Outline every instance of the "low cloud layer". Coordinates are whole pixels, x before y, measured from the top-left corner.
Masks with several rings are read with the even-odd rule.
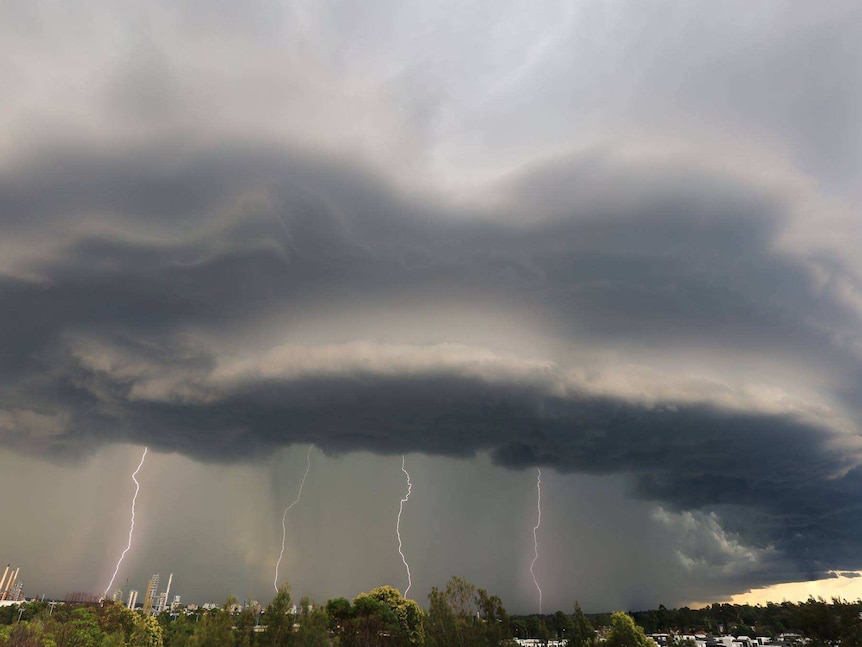
[[[509,467],[548,466],[563,471],[634,474],[637,495],[678,510],[724,510],[725,524],[739,523],[744,537],[796,560],[799,576],[855,567],[860,527],[857,411],[831,379],[838,375],[845,390],[859,370],[852,305],[819,284],[810,260],[779,249],[791,208],[759,186],[687,167],[637,168],[587,156],[512,180],[508,209],[490,215],[434,210],[431,202],[401,197],[371,174],[327,169],[291,156],[233,150],[192,158],[171,176],[186,204],[182,217],[159,219],[171,191],[153,178],[155,161],[170,159],[170,149],[132,159],[71,159],[62,171],[35,167],[18,186],[79,187],[77,203],[46,191],[17,197],[20,204],[39,205],[41,224],[21,223],[18,235],[53,249],[19,264],[3,281],[5,362],[2,437],[7,446],[56,458],[80,456],[106,443],[133,442],[210,461],[256,460],[282,445],[310,442],[329,452],[427,453],[463,457],[485,452]],[[497,330],[497,315],[508,310],[517,320]],[[807,375],[807,365],[829,367],[827,377]],[[736,362],[757,368],[732,374]],[[53,227],[67,230],[58,241]]]
[[[680,560],[694,571],[706,565],[742,586],[862,569],[862,448],[859,437],[862,360],[862,272],[853,174],[859,163],[854,119],[859,92],[817,73],[792,82],[786,70],[800,52],[816,51],[811,70],[835,70],[828,62],[845,54],[816,35],[834,30],[837,43],[852,43],[837,5],[816,29],[781,11],[753,21],[753,34],[772,20],[793,37],[761,58],[763,69],[743,76],[737,54],[708,67],[710,43],[693,44],[691,64],[707,66],[690,80],[662,47],[649,49],[669,74],[619,72],[620,90],[650,99],[636,117],[607,85],[564,64],[565,43],[581,29],[577,16],[518,27],[531,46],[516,54],[504,47],[435,85],[430,70],[449,70],[449,59],[416,59],[398,69],[330,16],[294,4],[283,34],[266,32],[250,11],[224,46],[226,82],[207,58],[224,27],[221,16],[185,45],[175,38],[200,8],[152,9],[136,40],[118,36],[128,25],[81,25],[101,43],[118,37],[132,49],[111,63],[112,73],[83,82],[94,52],[82,50],[68,77],[82,85],[47,84],[47,95],[69,92],[65,112],[26,83],[0,119],[28,125],[3,145],[0,179],[0,441],[7,449],[60,461],[77,460],[109,444],[135,443],[209,462],[258,461],[282,446],[309,442],[334,455],[360,451],[466,456],[487,453],[502,466],[630,476],[636,496],[662,506],[661,523],[678,524],[686,538]],[[776,72],[778,95],[796,107],[766,125],[773,99],[757,87],[767,71]],[[527,111],[545,116],[546,133],[504,98],[533,96],[545,99]],[[601,86],[608,113],[560,95]],[[663,101],[688,107],[678,132],[659,119]],[[50,17],[29,16],[64,49],[73,50]],[[759,39],[717,19],[716,30],[735,34],[748,52]],[[591,135],[562,137],[562,123],[580,117]],[[818,88],[819,103],[803,99],[795,82]],[[410,45],[384,29],[392,49],[414,54]],[[499,24],[520,25],[511,6],[500,10]],[[364,75],[350,64],[351,51],[372,64]],[[699,32],[682,17],[676,41]],[[717,86],[730,98],[727,106],[712,106]],[[367,34],[384,28],[368,8]],[[830,129],[812,113],[828,106]],[[32,55],[49,80],[49,62]],[[697,106],[713,115],[696,121]]]

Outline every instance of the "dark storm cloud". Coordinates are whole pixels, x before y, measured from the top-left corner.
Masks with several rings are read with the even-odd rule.
[[[778,551],[766,574],[739,576],[742,584],[776,577],[795,578],[857,567],[862,538],[859,455],[846,431],[854,415],[785,395],[770,400],[720,383],[693,390],[680,382],[654,392],[648,378],[633,390],[608,386],[572,361],[522,358],[517,338],[501,353],[450,343],[442,331],[432,344],[402,343],[394,330],[367,323],[347,324],[349,338],[309,344],[299,333],[303,319],[347,318],[365,303],[393,310],[435,300],[479,309],[508,303],[541,315],[558,339],[590,348],[632,339],[666,354],[686,345],[762,354],[771,361],[826,367],[838,375],[858,375],[859,361],[833,341],[858,325],[857,313],[815,282],[805,260],[776,248],[790,207],[761,186],[723,174],[670,163],[646,168],[620,163],[605,150],[527,171],[500,188],[506,205],[496,217],[434,208],[432,200],[406,197],[368,172],[341,162],[242,148],[226,148],[180,158],[167,148],[128,156],[62,155],[63,164],[32,165],[3,182],[4,229],[35,246],[23,279],[10,276],[0,282],[3,400],[0,439],[8,447],[58,458],[79,456],[105,443],[132,442],[211,461],[255,460],[283,445],[310,442],[330,452],[428,453],[460,457],[486,451],[506,467],[551,466],[561,471],[632,474],[637,494],[674,510],[721,510],[725,526],[750,543]],[[276,325],[279,343],[255,348],[254,336]],[[51,227],[69,227],[69,219],[80,222],[59,242]]]
[[[859,8],[847,1],[813,9],[776,3],[711,6],[662,2],[649,5],[476,3],[442,8],[381,0],[360,7],[253,2],[240,9],[196,3],[133,5],[119,13],[94,1],[84,13],[7,2],[0,12],[0,78],[9,85],[0,113],[0,292],[0,443],[18,452],[70,461],[113,443],[133,442],[215,463],[259,460],[283,445],[311,442],[329,452],[424,453],[466,457],[483,451],[505,467],[551,466],[563,472],[627,475],[637,496],[662,505],[662,521],[685,537],[686,567],[739,587],[860,568],[859,431],[862,394],[862,277],[856,203],[860,165]]]

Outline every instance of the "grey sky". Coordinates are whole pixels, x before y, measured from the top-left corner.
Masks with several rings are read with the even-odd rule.
[[[317,446],[305,509],[299,507],[285,577],[321,600],[400,578],[389,522],[400,486],[397,455],[407,452],[421,477],[405,523],[417,563],[418,598],[452,574],[465,574],[521,611],[535,603],[526,576],[534,467],[548,467],[549,529],[542,562],[551,604],[566,608],[576,596],[590,609],[712,599],[760,585],[862,569],[860,402],[862,379],[862,256],[860,244],[860,9],[847,1],[818,7],[780,3],[439,3],[142,3],[123,7],[93,1],[86,12],[51,4],[6,3],[0,11],[0,73],[8,98],[0,106],[0,439],[4,486],[33,479],[3,514],[34,520],[0,542],[0,560],[28,562],[33,581],[50,593],[100,588],[127,512],[127,472],[143,444],[154,450],[146,467],[160,475],[142,499],[142,536],[128,567],[138,580],[176,560],[193,597],[268,592],[279,510],[294,497],[299,446]],[[65,527],[64,551],[46,557],[42,544],[49,525]],[[333,555],[357,564],[345,572]]]

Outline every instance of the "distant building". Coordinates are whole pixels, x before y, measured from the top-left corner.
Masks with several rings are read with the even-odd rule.
[[[166,589],[159,595],[158,604],[155,611],[156,613],[160,613],[168,609],[168,603],[173,574],[170,573]]]
[[[153,608],[157,606],[158,594],[159,574],[154,574],[149,581],[143,606],[143,610],[146,615],[152,612]]]
[[[137,590],[131,590],[130,593],[128,603],[128,608],[134,610],[137,604],[138,592]]]
[[[20,569],[20,567],[13,569],[11,568],[11,564],[7,564],[2,577],[0,580],[0,601],[11,600],[13,594]]]

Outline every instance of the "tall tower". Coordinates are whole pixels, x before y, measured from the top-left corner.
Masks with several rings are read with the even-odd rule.
[[[159,598],[159,614],[163,611],[168,608],[168,600],[171,598],[167,597],[171,594],[171,584],[174,580],[174,575],[172,572],[168,577],[168,585],[165,589],[165,591]]]
[[[154,574],[148,583],[143,609],[144,613],[148,614],[152,612],[153,608],[157,601],[158,597],[158,592],[159,574]]]
[[[138,594],[138,590],[130,590],[130,592],[128,604],[128,608],[134,610],[136,605]]]
[[[9,578],[6,582],[5,587],[0,594],[0,600],[5,600],[9,599],[9,596],[13,589],[19,573],[20,569],[19,566],[16,570],[11,572]]]

